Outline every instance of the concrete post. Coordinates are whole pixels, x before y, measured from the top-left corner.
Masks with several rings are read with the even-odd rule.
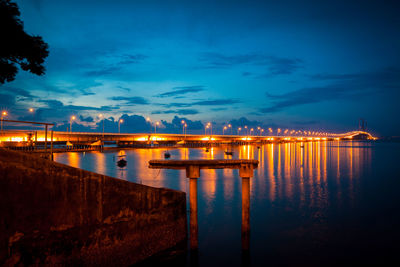
[[[239,174],[242,179],[242,234],[241,232],[242,240],[242,250],[248,251],[250,243],[250,177],[253,177],[253,165],[249,164],[241,164],[239,170]]]
[[[242,177],[242,226],[241,230],[242,242],[242,250],[249,250],[250,236],[250,182],[250,178],[246,177]]]
[[[198,248],[198,223],[197,200],[197,180],[200,176],[200,170],[199,166],[195,166],[191,165],[186,167],[186,175],[188,179],[189,177],[189,194],[190,216],[190,221],[189,219],[190,227],[190,249],[195,250]]]

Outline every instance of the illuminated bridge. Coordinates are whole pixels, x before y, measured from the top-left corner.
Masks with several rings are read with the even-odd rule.
[[[59,145],[64,145],[68,147],[83,148],[103,146],[105,144],[113,142],[119,146],[124,147],[178,146],[201,146],[227,144],[271,143],[290,142],[331,141],[356,140],[376,140],[370,133],[363,131],[354,131],[341,134],[317,133],[318,134],[288,135],[265,136],[245,135],[204,135],[182,134],[144,133],[119,133],[69,132],[50,131],[47,133],[44,131],[27,131],[3,130],[0,135],[0,146],[11,147],[26,147],[43,146],[46,141],[46,147],[52,142]]]

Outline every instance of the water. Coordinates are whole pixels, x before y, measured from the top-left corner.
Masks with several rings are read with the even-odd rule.
[[[182,148],[169,150],[172,159],[219,159],[230,158],[257,159],[261,162],[250,181],[250,199],[251,231],[249,256],[241,253],[241,179],[238,174],[238,170],[202,170],[198,185],[199,248],[197,257],[193,265],[193,254],[175,257],[169,255],[167,261],[179,265],[189,265],[191,256],[192,265],[207,266],[238,266],[242,265],[263,266],[268,264],[323,265],[351,263],[388,263],[392,260],[399,261],[396,254],[399,247],[400,229],[400,192],[400,144],[390,143],[348,142],[316,142],[308,143],[267,144],[260,147],[252,146],[233,147],[234,157],[224,155],[224,147],[213,148],[208,152],[201,148],[195,149]],[[75,152],[56,154],[55,160],[72,166],[134,182],[157,187],[164,187],[189,192],[188,180],[184,171],[174,170],[154,170],[148,168],[148,161],[152,159],[163,159],[164,149],[132,149],[128,150],[97,152]],[[122,154],[126,154],[128,165],[123,169],[117,168],[115,160]],[[159,256],[152,261],[162,261]]]

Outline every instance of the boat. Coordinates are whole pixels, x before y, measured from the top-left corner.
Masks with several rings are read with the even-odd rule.
[[[164,154],[164,158],[166,158],[166,159],[171,157],[171,154],[167,151],[165,151]]]
[[[121,155],[123,156],[117,156],[121,158],[117,161],[117,166],[121,168],[125,167],[127,164],[127,162],[125,158],[125,155]]]
[[[233,151],[225,151],[225,153],[224,151],[225,155],[233,155]]]

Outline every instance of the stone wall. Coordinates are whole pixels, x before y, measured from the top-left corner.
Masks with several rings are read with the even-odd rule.
[[[31,264],[92,265],[129,265],[170,247],[185,239],[187,235],[186,216],[186,193],[167,189],[150,187],[113,178],[42,159],[31,155],[0,149],[0,265]]]

